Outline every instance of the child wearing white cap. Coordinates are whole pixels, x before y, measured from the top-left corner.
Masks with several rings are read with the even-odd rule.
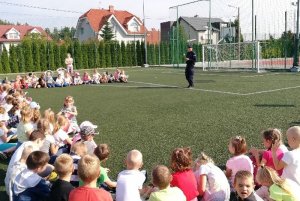
[[[92,154],[94,153],[94,149],[98,146],[97,145],[94,140],[94,135],[99,134],[99,133],[94,130],[97,128],[97,125],[92,124],[90,121],[85,121],[80,124],[80,133],[76,134],[73,138],[73,144],[79,141],[83,141],[86,145],[87,146],[87,150],[88,154]]]

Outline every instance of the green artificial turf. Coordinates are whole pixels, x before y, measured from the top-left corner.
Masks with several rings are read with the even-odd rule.
[[[191,147],[195,158],[200,151],[204,151],[213,158],[218,165],[224,165],[230,156],[227,146],[230,137],[237,135],[245,136],[249,147],[256,146],[263,148],[260,135],[261,131],[270,127],[277,127],[284,131],[289,127],[300,123],[299,111],[300,89],[300,78],[298,74],[282,72],[278,73],[225,72],[208,71],[204,72],[196,69],[195,78],[195,89],[186,89],[187,83],[184,76],[184,69],[168,68],[126,68],[130,83],[117,83],[101,85],[91,85],[50,89],[30,89],[28,94],[42,106],[42,110],[51,107],[56,113],[63,105],[64,96],[70,95],[74,97],[78,112],[78,122],[88,120],[98,125],[100,133],[94,140],[98,143],[108,143],[111,149],[111,154],[105,165],[112,171],[108,174],[112,179],[116,179],[117,175],[124,167],[123,163],[126,153],[132,149],[137,149],[142,152],[144,159],[144,168],[150,172],[153,166],[157,164],[169,165],[171,151],[177,147],[187,146]],[[4,190],[3,182],[6,165],[2,162],[0,166],[0,190]],[[3,191],[0,200],[5,200]]]

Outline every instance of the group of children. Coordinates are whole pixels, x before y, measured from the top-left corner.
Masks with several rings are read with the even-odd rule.
[[[43,73],[41,73],[39,77],[32,73],[23,76],[17,75],[15,80],[12,81],[14,89],[40,88],[44,88],[63,87],[74,85],[91,84],[109,83],[118,82],[127,83],[129,76],[125,74],[125,70],[116,69],[114,73],[111,74],[107,71],[101,74],[95,68],[91,75],[86,71],[84,71],[82,77],[79,72],[75,72],[71,73],[64,68],[58,68],[57,71],[57,77],[54,77],[54,73],[49,70]],[[1,82],[6,83],[10,83],[7,77]]]
[[[96,144],[93,137],[99,133],[96,133],[97,126],[87,120],[78,125],[77,118],[78,112],[72,96],[66,96],[62,109],[56,114],[50,108],[41,113],[39,104],[33,101],[21,89],[11,90],[12,86],[4,83],[0,88],[0,157],[10,159],[5,179],[6,191],[11,201],[65,200],[76,201],[86,200],[91,201],[99,200],[104,201],[140,201],[144,200],[157,201],[195,201],[199,200],[210,201],[246,200],[251,201],[272,200],[279,201],[283,200],[292,201],[300,201],[300,126],[294,126],[288,129],[286,134],[290,151],[282,142],[282,135],[279,129],[267,129],[262,134],[262,141],[265,147],[264,151],[253,147],[248,151],[246,140],[240,136],[233,137],[229,141],[228,149],[232,156],[226,163],[226,169],[222,170],[214,164],[213,160],[202,151],[194,162],[193,160],[192,151],[189,147],[175,148],[170,155],[171,162],[168,166],[158,165],[152,169],[152,184],[145,184],[146,176],[142,170],[143,164],[143,154],[138,150],[130,150],[125,159],[126,169],[119,173],[116,181],[111,180],[108,175],[109,169],[103,167],[104,162],[109,158],[110,152],[108,144]]]

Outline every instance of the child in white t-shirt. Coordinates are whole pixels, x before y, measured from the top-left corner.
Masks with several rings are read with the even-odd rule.
[[[102,76],[98,73],[97,69],[94,69],[92,76],[92,80],[93,84],[100,84],[100,76]]]
[[[68,126],[68,121],[64,116],[60,115],[57,118],[57,122],[56,122],[54,130],[54,134],[55,144],[59,147],[57,152],[56,155],[59,155],[63,153],[69,153],[70,147],[70,146],[72,143],[72,142],[68,135],[66,131]]]
[[[126,159],[126,163],[127,169],[122,171],[118,174],[116,192],[116,201],[142,201],[141,196],[146,192],[143,188],[143,184],[146,178],[144,174],[139,171],[143,164],[143,161],[141,152],[137,150],[131,150],[127,155]]]
[[[282,178],[286,178],[292,180],[298,184],[300,190],[300,136],[300,127],[298,126],[294,126],[290,128],[289,128],[286,133],[289,145],[292,150],[284,153],[284,155],[280,161],[276,156],[276,153],[280,146],[280,142],[276,141],[273,145],[271,149],[272,151],[273,160],[276,170],[282,169],[283,167],[283,172],[281,176]]]
[[[33,150],[33,147],[29,145],[30,146],[25,147],[22,153],[21,158],[20,160],[14,163],[10,169],[8,169],[6,174],[5,181],[6,192],[7,192],[10,201],[13,201],[12,187],[14,183],[14,181],[17,175],[22,171],[27,168],[26,161],[26,160],[29,155]]]
[[[202,201],[217,200],[221,200],[228,201],[230,197],[230,187],[227,179],[224,173],[220,168],[215,165],[214,164],[213,160],[203,152],[202,151],[195,162],[195,168],[194,173],[196,177],[198,190],[200,196],[202,197]]]

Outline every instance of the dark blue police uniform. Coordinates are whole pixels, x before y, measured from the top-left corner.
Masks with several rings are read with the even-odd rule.
[[[185,73],[186,79],[188,82],[189,83],[188,88],[193,87],[194,87],[193,79],[194,71],[194,67],[196,60],[196,54],[192,51],[190,51],[186,53],[186,64]]]

